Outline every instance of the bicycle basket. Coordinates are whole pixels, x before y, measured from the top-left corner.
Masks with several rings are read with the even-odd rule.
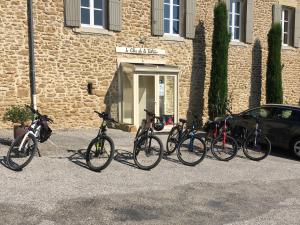
[[[42,143],[48,140],[50,137],[52,133],[52,130],[48,125],[47,121],[42,121],[41,126],[40,136],[40,140],[38,140]]]

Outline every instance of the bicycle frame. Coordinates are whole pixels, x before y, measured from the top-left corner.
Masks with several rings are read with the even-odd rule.
[[[26,140],[29,135],[30,134],[31,134],[37,138],[38,138],[40,132],[41,126],[42,125],[37,125],[38,121],[39,120],[34,120],[31,125],[29,129],[24,136],[20,145],[18,149],[20,152]]]
[[[193,147],[194,139],[195,135],[196,135],[195,122],[193,122],[192,127],[192,128],[188,129],[190,128],[186,128],[188,127],[184,128],[184,124],[178,124],[177,127],[179,128],[179,132],[178,143],[176,143],[176,148],[177,148],[179,144],[183,139],[189,135],[191,136],[190,142],[189,145],[189,151],[192,151]]]

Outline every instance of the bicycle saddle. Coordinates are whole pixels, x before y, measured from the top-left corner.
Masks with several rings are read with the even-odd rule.
[[[185,123],[187,123],[187,120],[185,119],[179,119],[180,122],[184,124]]]

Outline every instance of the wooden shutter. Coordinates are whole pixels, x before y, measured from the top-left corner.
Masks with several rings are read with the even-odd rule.
[[[195,26],[196,8],[196,0],[187,0],[186,2],[185,0],[186,6],[186,24],[185,22],[186,28],[185,26],[186,34],[186,38],[191,38],[191,39],[195,38]]]
[[[295,11],[295,22],[294,37],[294,47],[299,48],[300,46],[300,8],[296,8]]]
[[[108,0],[108,18],[108,29],[114,31],[120,32],[122,29],[122,0]]]
[[[224,0],[224,3],[226,3],[227,9],[227,23],[230,34],[231,32],[231,31],[229,27],[230,26],[229,22],[230,12],[230,5],[231,1],[229,0]]]
[[[185,16],[186,18],[185,14],[185,10],[186,6],[185,8],[186,3],[185,2],[189,0],[180,0],[180,11],[179,24],[180,22],[179,28],[179,32],[180,36],[184,37],[185,35],[185,20],[186,22]]]
[[[253,8],[254,10],[253,4],[253,0],[247,0],[246,18],[246,26],[245,33],[246,31],[245,38],[246,43],[253,43]]]
[[[81,20],[80,15],[80,0],[65,0],[65,24],[66,26],[75,27],[80,27]]]
[[[274,5],[273,6],[273,23],[281,23],[282,9],[282,5],[276,4]]]
[[[164,17],[164,9],[163,11],[164,5],[164,1],[162,0],[152,0],[152,34],[155,36],[162,36],[164,33],[164,27],[163,23]]]

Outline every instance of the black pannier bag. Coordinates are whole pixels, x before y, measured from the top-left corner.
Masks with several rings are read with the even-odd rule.
[[[49,127],[46,119],[42,119],[41,127],[40,136],[40,142],[42,143],[48,140],[50,137],[52,133],[52,129]]]

